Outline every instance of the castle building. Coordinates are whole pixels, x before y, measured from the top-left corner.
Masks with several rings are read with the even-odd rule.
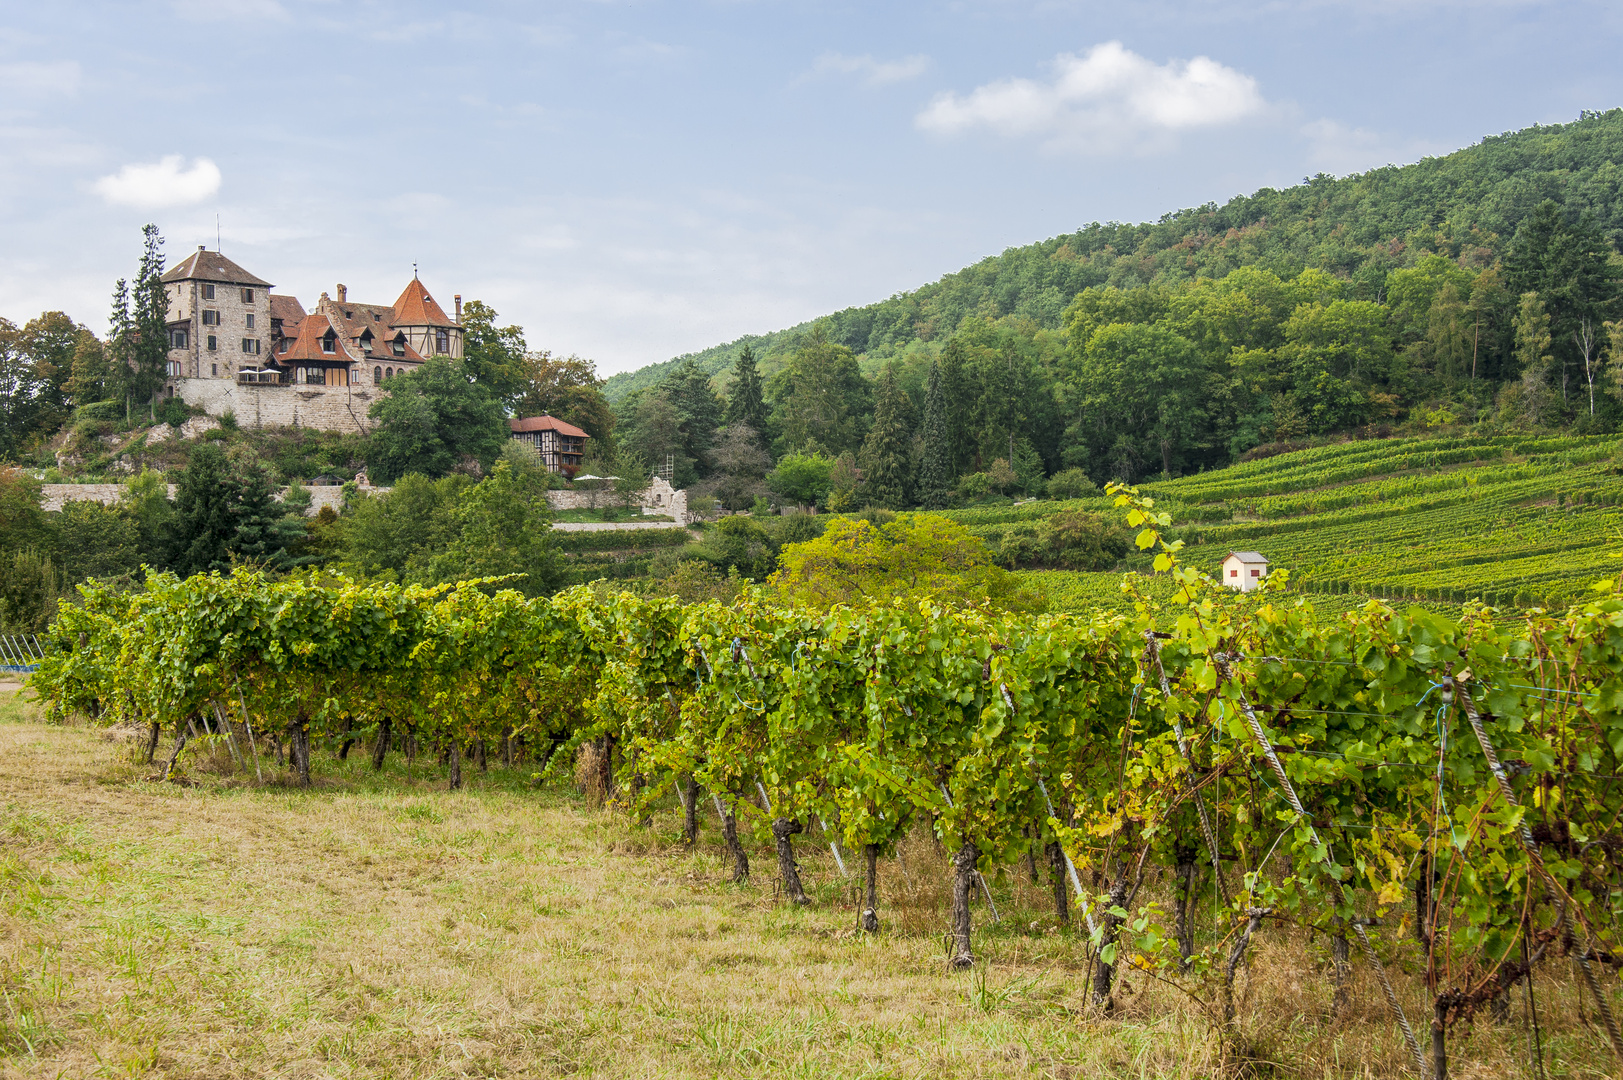
[[[449,317],[415,275],[392,306],[349,301],[346,285],[338,284],[336,300],[324,292],[311,313],[294,296],[271,293],[273,286],[215,251],[201,248],[163,276],[168,302],[168,378],[164,392],[219,417],[229,411],[251,426],[298,425],[328,430],[367,430],[366,411],[391,377],[416,368],[432,356],[462,357],[461,296],[454,297],[455,318]]]

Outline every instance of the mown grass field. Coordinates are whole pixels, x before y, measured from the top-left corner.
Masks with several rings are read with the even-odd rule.
[[[881,934],[855,932],[854,884],[809,837],[798,848],[815,904],[798,910],[776,903],[770,849],[756,843],[752,884],[730,885],[713,817],[693,852],[681,845],[674,811],[639,827],[612,811],[587,809],[571,789],[533,788],[526,769],[469,771],[465,790],[449,793],[432,758],[374,773],[364,752],[339,763],[330,747],[317,750],[315,790],[288,788],[266,753],[267,785],[248,783],[217,745],[186,753],[181,783],[155,783],[124,737],[87,726],[45,726],[17,696],[0,690],[0,1076],[9,1077],[761,1077],[1205,1077],[1219,1074],[1218,1041],[1189,997],[1132,972],[1110,1017],[1087,1004],[1083,938],[1054,924],[1047,881],[994,880],[1000,924],[976,901],[978,969],[953,975],[943,963],[947,864],[923,834],[882,865]],[[1356,963],[1351,1011],[1331,1021],[1325,943],[1272,928],[1253,947],[1239,981],[1241,1022],[1266,1074],[1309,1077],[1398,1076],[1406,1059],[1372,976]],[[1603,1037],[1585,1020],[1562,962],[1542,970],[1536,988],[1549,1076],[1608,1076]],[[1511,1024],[1461,1026],[1450,1045],[1455,1077],[1517,1076],[1527,1068],[1525,1005],[1516,999]],[[1389,962],[1411,1015],[1424,1024],[1418,948],[1392,933]]]

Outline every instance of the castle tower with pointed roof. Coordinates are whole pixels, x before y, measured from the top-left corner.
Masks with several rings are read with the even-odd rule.
[[[449,317],[415,275],[393,306],[351,302],[345,285],[336,286],[336,299],[323,292],[314,311],[307,313],[296,297],[271,293],[272,286],[218,253],[201,248],[163,276],[169,302],[169,377],[165,392],[218,416],[230,411],[249,426],[298,425],[328,430],[367,430],[366,411],[388,381],[438,355],[459,359],[464,351],[460,296],[455,297],[456,318]]]

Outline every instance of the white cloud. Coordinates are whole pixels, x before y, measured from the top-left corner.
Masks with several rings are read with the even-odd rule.
[[[0,64],[0,88],[16,93],[30,95],[59,94],[73,94],[78,88],[82,73],[79,63],[71,61],[50,62],[20,62]]]
[[[835,73],[861,76],[867,85],[878,86],[910,80],[922,74],[928,69],[931,60],[923,55],[912,55],[893,60],[877,60],[872,55],[848,56],[837,53],[826,53],[817,58],[813,68],[813,75]]]
[[[1158,65],[1113,41],[1096,46],[1084,55],[1062,54],[1053,63],[1054,79],[1046,83],[1016,77],[985,84],[962,98],[951,92],[940,94],[915,118],[919,129],[950,135],[981,127],[1006,136],[1039,136],[1054,148],[1114,150],[1155,146],[1177,132],[1232,123],[1261,112],[1266,106],[1255,79],[1204,56]]]
[[[216,193],[221,185],[221,172],[213,162],[205,158],[196,158],[189,168],[184,168],[185,160],[181,155],[170,155],[153,164],[131,164],[95,182],[94,188],[108,203],[150,209],[196,203]]]

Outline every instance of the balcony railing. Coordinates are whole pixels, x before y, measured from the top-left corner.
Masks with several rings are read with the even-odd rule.
[[[284,380],[281,372],[274,370],[243,369],[238,371],[236,375],[236,382],[240,385],[282,385]]]

